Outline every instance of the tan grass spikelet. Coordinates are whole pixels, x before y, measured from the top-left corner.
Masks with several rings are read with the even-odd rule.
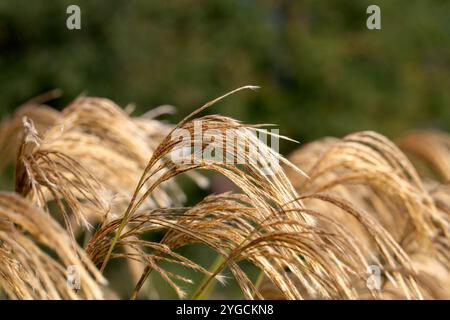
[[[171,126],[151,118],[151,113],[139,118],[132,118],[118,106],[109,100],[100,98],[80,97],[62,111],[60,121],[41,135],[27,121],[27,146],[23,146],[17,167],[16,182],[17,191],[27,196],[45,209],[49,201],[56,201],[71,234],[77,235],[80,221],[84,228],[95,222],[110,218],[124,211],[131,195],[148,160],[156,147]],[[150,208],[180,204],[185,200],[184,194],[173,180],[158,187],[143,207]],[[203,176],[191,174],[191,178],[203,187],[207,185]],[[141,270],[130,260],[134,274],[138,277]]]
[[[66,226],[73,237],[70,215],[74,215],[78,223],[82,224],[89,228],[88,214],[95,212],[99,215],[105,215],[110,207],[103,197],[105,192],[102,186],[89,171],[84,168],[78,161],[55,148],[41,138],[35,128],[33,123],[30,119],[24,118],[25,135],[17,156],[15,176],[15,188],[16,192],[29,199],[39,207],[48,211],[48,201],[54,200],[60,213],[63,216]]]
[[[147,213],[139,213],[131,217],[128,223],[128,231],[123,233],[117,243],[112,258],[129,257],[119,249],[123,246],[139,244],[141,248],[154,249],[150,254],[142,252],[141,256],[132,256],[151,263],[151,268],[163,276],[182,298],[184,292],[175,282],[176,276],[157,266],[157,261],[168,261],[181,264],[204,273],[210,277],[216,277],[220,281],[220,268],[214,275],[194,262],[176,259],[172,250],[189,244],[200,243],[207,245],[225,258],[224,265],[229,267],[239,283],[246,298],[261,298],[259,291],[237,263],[242,260],[250,261],[263,271],[274,285],[284,293],[283,298],[299,299],[303,298],[284,269],[296,270],[296,275],[301,277],[302,282],[311,281],[316,283],[316,287],[308,289],[317,291],[324,296],[346,296],[334,282],[333,276],[339,277],[331,264],[327,264],[327,251],[321,252],[310,235],[318,231],[311,228],[302,232],[280,230],[280,226],[286,225],[291,226],[295,225],[305,227],[296,221],[276,216],[268,220],[258,214],[257,210],[252,208],[248,198],[241,194],[225,194],[210,196],[192,208],[175,208],[155,209]],[[94,237],[87,250],[94,261],[101,262],[107,253],[113,236],[121,221],[117,220],[101,229]],[[139,236],[146,232],[168,230],[161,244],[139,240]],[[315,269],[310,268],[311,263],[305,264],[308,260],[315,261]],[[320,270],[331,272],[332,276],[325,272],[319,274]],[[160,245],[164,245],[165,251],[161,251]],[[188,283],[190,279],[178,279]],[[318,255],[323,256],[319,260]]]
[[[316,199],[340,209],[359,223],[359,227],[363,228],[365,232],[365,236],[362,240],[359,233],[354,233],[355,227],[354,223],[349,224],[347,220],[341,218],[335,221],[335,225],[327,224],[327,229],[331,227],[342,229],[341,235],[344,236],[348,235],[348,242],[354,244],[355,248],[367,263],[379,267],[384,276],[384,280],[382,286],[390,285],[395,287],[397,291],[402,293],[404,298],[411,299],[419,299],[423,297],[423,293],[417,282],[417,271],[411,258],[384,227],[377,221],[376,217],[356,206],[351,202],[332,194],[325,194],[317,193],[301,197],[305,199]],[[382,298],[382,293],[374,289],[374,293],[367,289],[366,282],[368,274],[363,274],[360,280],[356,278],[352,283],[357,288],[359,297],[369,297]],[[328,206],[324,206],[324,215],[328,215],[328,219],[336,218]],[[351,256],[348,252],[344,252],[344,259]],[[372,245],[368,248],[366,239],[370,240]],[[308,201],[304,203],[308,206]],[[326,224],[322,221],[321,225]],[[313,207],[321,207],[317,205]]]
[[[397,141],[397,143],[402,150],[408,155],[412,157],[412,160],[424,160],[445,182],[450,182],[450,135],[444,132],[438,131],[418,131],[409,134]],[[419,171],[419,173],[427,174],[425,172]],[[423,166],[418,166],[420,170]]]
[[[363,203],[368,201],[373,212],[387,229],[400,241],[409,233],[408,238],[413,234],[417,237],[425,239],[431,239],[437,234],[437,229],[446,227],[437,211],[431,198],[414,168],[398,148],[386,138],[373,132],[363,132],[352,134],[335,143],[325,151],[314,166],[309,172],[311,178],[299,189],[304,192],[311,192],[335,189],[344,192],[348,185],[357,185],[360,192],[347,192],[346,196],[352,196],[351,200],[357,203]],[[393,217],[393,212],[404,212]],[[365,199],[358,199],[363,195]],[[366,188],[366,192],[361,191]]]
[[[132,264],[136,285],[132,298],[136,298],[150,273],[155,271],[173,288],[180,298],[186,298],[185,285],[192,285],[192,279],[164,266],[177,265],[202,273],[204,278],[191,298],[199,298],[213,281],[224,282],[222,271],[230,270],[247,299],[277,298],[288,299],[395,299],[448,298],[450,285],[450,193],[446,184],[438,184],[425,170],[420,176],[406,156],[388,139],[374,132],[358,132],[340,139],[328,138],[307,145],[289,157],[293,164],[261,142],[255,134],[262,132],[264,126],[244,124],[231,118],[217,115],[199,116],[202,111],[235,92],[256,87],[247,86],[237,89],[207,103],[173,126],[154,119],[158,114],[172,109],[164,106],[139,117],[131,117],[131,108],[122,109],[108,99],[80,97],[48,122],[38,120],[44,113],[29,104],[4,126],[0,127],[0,151],[18,149],[16,172],[16,190],[20,195],[0,193],[0,285],[10,298],[51,299],[103,298],[102,277],[96,266],[103,272],[112,258],[124,258]],[[181,207],[185,195],[173,179],[182,174],[187,174],[200,185],[207,185],[199,170],[217,172],[232,181],[241,192],[210,195],[192,207]],[[422,158],[446,181],[448,141],[445,135],[422,133],[400,144],[407,152]],[[202,244],[215,251],[221,260],[210,270],[178,253],[178,249],[193,244]],[[68,265],[80,265],[84,286],[79,293],[67,289],[64,272]],[[80,224],[86,227],[97,221],[102,222],[89,240],[85,251],[76,244],[74,227]],[[372,263],[380,267],[383,276],[381,290],[366,288],[367,270]],[[252,263],[261,273],[256,282],[240,267],[243,261]],[[165,234],[161,242],[149,241],[144,235],[156,232]],[[66,231],[51,216],[59,211],[65,221]],[[7,139],[11,132],[21,140],[14,148],[15,139]],[[190,140],[180,140],[180,131],[191,136]],[[228,140],[230,132],[241,139]],[[216,159],[217,149],[226,158]],[[215,148],[216,154],[202,155]],[[47,254],[49,248],[56,256]]]
[[[80,97],[64,110],[58,123],[46,131],[44,135],[40,135],[31,122],[27,120],[25,127],[28,136],[18,158],[16,188],[22,194],[32,193],[31,197],[36,200],[39,206],[44,207],[47,201],[55,200],[54,192],[42,192],[39,187],[42,182],[55,188],[59,185],[42,177],[41,181],[32,180],[34,184],[30,184],[28,175],[43,175],[49,168],[39,168],[38,164],[43,164],[47,161],[59,160],[52,167],[54,176],[66,180],[61,191],[68,199],[61,198],[69,203],[74,214],[86,226],[93,216],[100,218],[110,209],[106,204],[122,205],[112,212],[124,210],[120,208],[129,201],[129,196],[132,192],[145,166],[145,162],[153,153],[153,145],[158,143],[162,134],[168,130],[168,126],[151,119],[132,119],[116,105],[107,99]],[[184,194],[173,181],[158,188],[146,204],[147,208],[174,203],[181,203],[184,199]],[[35,154],[41,157],[30,170],[23,170],[24,166],[25,154],[29,157]],[[80,203],[95,203],[94,207],[84,206],[84,213],[80,214]],[[205,186],[204,178],[197,176],[192,176],[200,185]],[[83,179],[89,192],[82,189],[82,185],[78,180]],[[70,220],[66,214],[65,219]]]
[[[186,141],[167,136],[155,151],[143,174],[123,219],[115,222],[113,226],[107,226],[94,237],[94,243],[103,243],[90,248],[102,248],[93,255],[99,258],[103,271],[110,258],[117,256],[116,247],[123,244],[128,234],[126,227],[133,229],[136,217],[141,217],[142,211],[140,206],[159,184],[185,172],[195,169],[204,169],[214,171],[224,175],[236,184],[247,198],[248,206],[233,211],[236,218],[244,212],[252,212],[249,222],[244,223],[241,218],[242,227],[247,233],[246,239],[237,245],[232,238],[226,238],[225,243],[234,244],[224,256],[223,251],[217,244],[210,243],[211,239],[221,239],[218,233],[226,229],[217,218],[205,221],[199,220],[194,230],[185,227],[181,220],[170,225],[172,237],[178,233],[178,239],[198,239],[211,247],[224,257],[224,262],[209,278],[208,283],[227,266],[232,270],[246,298],[261,297],[256,287],[235,263],[241,259],[249,259],[263,271],[273,284],[284,293],[285,298],[296,299],[304,298],[286,270],[290,270],[311,294],[323,297],[336,297],[357,298],[357,292],[351,287],[351,277],[356,276],[360,278],[366,271],[367,262],[361,252],[343,259],[343,253],[350,247],[354,249],[358,247],[342,233],[336,236],[317,226],[315,214],[305,209],[282,169],[271,175],[266,175],[259,165],[276,160],[294,168],[290,163],[258,140],[252,134],[257,127],[244,125],[232,119],[220,116],[206,116],[191,120],[193,116],[236,90],[205,105],[180,122],[176,127],[185,130],[193,139]],[[225,151],[236,157],[238,145],[228,145],[229,141],[225,137],[226,129],[239,130],[239,136],[248,138],[246,143],[257,144],[262,149],[263,159],[252,159],[247,152],[241,155],[245,161],[240,165],[234,165],[199,156],[205,147],[213,145],[219,148],[221,142],[226,141]],[[186,160],[196,160],[173,163],[170,156],[177,151],[195,148],[197,142],[203,147],[196,152],[188,153]],[[229,203],[215,198],[213,202],[209,202],[211,215],[223,214],[224,206]],[[206,139],[195,131],[196,121],[201,121],[203,133],[209,130],[213,131],[214,139]],[[216,232],[209,238],[204,238],[195,231],[201,229],[202,222],[211,229],[203,229],[208,236],[207,230]],[[397,274],[407,292],[414,291],[413,280],[403,279]],[[143,281],[155,265],[150,264],[142,276]],[[236,237],[236,230],[230,230],[221,236]],[[146,223],[152,220],[154,213],[148,215]],[[249,225],[253,225],[253,231],[246,230]],[[196,207],[192,207],[189,212],[196,211]],[[176,243],[171,243],[171,248],[176,247]],[[157,210],[169,210],[169,207]],[[272,221],[265,225],[265,220]],[[391,241],[392,246],[396,243]]]
[[[46,134],[45,139],[49,146],[79,161],[82,166],[96,177],[104,186],[114,198],[114,203],[127,204],[132,193],[148,160],[161,140],[170,131],[170,126],[154,119],[142,118],[132,118],[118,106],[108,99],[84,97],[79,97],[63,111],[63,120],[60,125],[53,128]],[[179,204],[184,200],[184,195],[175,182],[173,181],[157,188],[152,197],[148,198],[145,206],[149,208]],[[201,178],[193,177],[204,187],[205,183]]]
[[[411,159],[417,166],[418,170],[425,182],[428,191],[433,199],[435,206],[441,213],[448,226],[450,225],[450,189],[448,185],[450,177],[450,137],[447,133],[439,131],[416,131],[402,138],[397,142],[399,146]],[[450,249],[448,233],[443,232],[434,238],[434,242],[438,252],[437,256],[430,256],[426,251],[418,249],[414,254],[414,260],[420,270],[428,285],[430,296],[440,299],[448,299],[450,296],[449,287],[450,289]],[[436,179],[444,182],[444,185],[434,180]],[[450,226],[446,229],[450,231]]]
[[[448,266],[448,218],[445,213],[448,201],[447,192],[442,192],[442,188],[437,188],[433,194],[427,184],[422,182],[414,168],[395,146],[382,136],[369,132],[364,132],[350,135],[341,140],[331,138],[318,141],[304,146],[289,157],[296,165],[301,166],[310,175],[311,179],[300,179],[294,175],[290,175],[299,192],[315,192],[322,189],[337,194],[370,213],[386,227],[396,240],[411,256],[409,264],[414,272],[415,285],[419,287],[424,297],[440,298],[444,294],[423,278],[433,278],[433,269],[426,270],[416,261],[416,257],[426,254],[429,264]],[[337,217],[339,222],[359,239],[367,255],[378,251],[361,223],[341,213],[329,210],[322,202],[305,202],[306,206],[324,212],[333,212],[332,217]],[[381,298],[407,298],[412,296],[405,295],[405,291],[399,288],[393,288],[392,283],[386,281]],[[417,228],[428,223],[428,232],[418,236],[418,231],[407,227],[411,219]],[[446,283],[445,274],[438,279],[442,283]],[[405,212],[409,212],[409,216],[403,217]],[[401,272],[412,272],[401,268]],[[400,236],[403,232],[404,236],[409,233],[408,237]],[[361,297],[368,297],[363,293]]]
[[[38,132],[44,132],[51,127],[59,122],[61,118],[60,112],[44,105],[40,105],[32,103],[27,103],[17,109],[13,116],[10,118],[3,119],[0,125],[0,154],[2,154],[0,161],[0,171],[4,169],[6,165],[15,160],[16,155],[24,134],[23,127],[23,118],[26,117],[32,120],[37,128]]]
[[[72,242],[68,234],[46,213],[39,209],[32,206],[24,199],[17,195],[10,193],[0,193],[0,284],[10,298],[21,299],[103,299],[103,290],[100,284],[104,284],[105,280],[89,259],[84,251]],[[66,280],[66,272],[68,266],[78,266],[81,286],[78,292],[68,286]],[[53,252],[55,258],[42,249],[44,247]]]

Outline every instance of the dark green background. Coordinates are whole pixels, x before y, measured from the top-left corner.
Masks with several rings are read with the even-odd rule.
[[[10,112],[19,104],[31,97],[55,87],[63,89],[64,96],[52,105],[63,107],[80,93],[110,98],[120,104],[137,103],[137,114],[160,104],[173,104],[180,111],[169,120],[176,121],[204,102],[226,91],[245,84],[262,85],[260,92],[240,94],[215,107],[211,112],[220,112],[248,122],[277,123],[281,132],[301,141],[306,141],[326,135],[342,135],[357,130],[374,129],[395,138],[413,127],[450,129],[450,26],[449,22],[450,0],[366,1],[335,0],[331,1],[252,1],[248,0],[198,1],[147,1],[141,0],[119,1],[4,1],[0,2],[0,104],[2,114]],[[69,31],[66,27],[66,6],[78,3],[82,12],[82,31]],[[379,4],[382,14],[382,30],[367,30],[366,25],[368,4]],[[296,146],[289,144],[281,146],[287,150]]]

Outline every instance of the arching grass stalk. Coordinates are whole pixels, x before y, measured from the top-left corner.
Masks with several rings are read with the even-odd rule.
[[[211,266],[209,270],[212,274],[211,276],[205,275],[202,281],[199,286],[194,292],[192,296],[192,300],[196,299],[197,300],[203,299],[212,291],[214,287],[214,283],[211,282],[213,278],[221,272],[225,268],[226,264],[230,259],[231,255],[230,254],[226,260],[222,255],[218,255]],[[259,231],[264,227],[264,223],[268,221],[272,217],[274,213],[264,219],[259,226],[250,233],[245,238],[237,248],[243,246],[247,240],[251,238],[251,236]],[[258,275],[256,288],[258,288],[264,277],[264,272],[262,269]],[[298,201],[297,199],[292,201]]]
[[[155,164],[156,160],[155,154],[156,156],[159,150],[159,146],[151,158],[141,177],[133,195],[132,199],[125,213],[118,229],[113,239],[100,269],[100,272],[103,273],[115,247],[127,223],[133,208],[135,208],[135,202],[139,193],[143,186],[146,180],[148,180],[147,175],[151,168]],[[247,85],[247,86],[240,87],[225,94],[215,99],[208,102],[188,115],[171,130],[164,140],[165,141],[170,138],[172,134],[175,130],[183,125],[193,117],[209,107],[231,95],[240,91],[250,89],[255,90],[260,88],[256,86]],[[156,184],[146,191],[145,196],[149,195],[156,188]],[[143,201],[139,201],[138,204],[139,204]]]

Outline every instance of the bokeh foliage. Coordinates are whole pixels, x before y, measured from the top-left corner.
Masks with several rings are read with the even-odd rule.
[[[356,130],[373,129],[394,137],[411,128],[424,127],[450,128],[450,51],[448,15],[450,2],[444,0],[376,1],[382,12],[382,30],[371,31],[366,28],[366,7],[374,1],[333,0],[329,1],[253,1],[247,0],[197,1],[150,1],[142,0],[120,1],[18,1],[0,2],[0,81],[2,88],[0,99],[2,114],[8,113],[28,98],[55,87],[61,88],[65,95],[55,103],[59,108],[81,93],[108,97],[123,105],[136,103],[138,113],[159,104],[172,104],[180,110],[174,121],[209,99],[243,84],[256,84],[262,86],[260,93],[239,95],[218,106],[213,110],[250,122],[277,123],[283,133],[303,141],[314,139],[326,135],[341,135]],[[66,8],[70,4],[79,4],[82,12],[82,31],[70,31],[65,28]]]

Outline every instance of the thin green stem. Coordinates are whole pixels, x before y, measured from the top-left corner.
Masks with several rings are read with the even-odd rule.
[[[215,283],[210,281],[212,278],[206,274],[205,274],[202,280],[192,296],[191,299],[194,300],[194,299],[199,300],[207,299],[208,295],[214,290]],[[222,266],[225,261],[225,258],[220,254],[218,254],[209,268],[209,271],[211,271],[211,273],[215,273]]]
[[[202,280],[197,288],[194,292],[191,298],[193,300],[200,300],[207,299],[208,295],[211,293],[214,288],[215,282],[210,281],[215,278],[213,276],[217,275],[225,266],[226,260],[224,256],[220,254],[218,254],[215,259],[208,270],[214,275],[212,276],[205,274]]]
[[[259,290],[259,288],[261,285],[264,279],[265,275],[264,271],[260,270],[259,274],[256,280],[255,285],[256,290]]]

